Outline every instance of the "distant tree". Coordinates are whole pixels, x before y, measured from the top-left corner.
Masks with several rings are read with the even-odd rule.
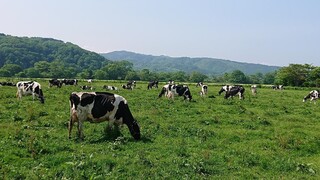
[[[235,83],[247,83],[247,79],[246,75],[241,71],[239,70],[235,70],[231,73],[230,78],[230,82]]]
[[[22,69],[20,65],[14,64],[6,64],[1,68],[0,69],[0,76],[7,77],[11,77],[18,73],[22,71]]]
[[[263,84],[274,84],[275,81],[276,71],[274,72],[270,72],[265,74],[263,80]]]
[[[181,71],[177,71],[179,72],[173,72],[171,76],[172,78],[170,79],[177,81],[184,82],[188,81],[188,77],[185,72]]]
[[[108,74],[104,71],[100,69],[98,71],[97,69],[94,73],[94,77],[95,79],[106,80],[108,79]]]
[[[289,86],[301,86],[305,83],[312,68],[312,66],[307,64],[303,65],[299,64],[291,64],[287,67],[284,67],[280,68],[276,75],[276,76],[275,80],[277,84],[283,84]]]
[[[207,78],[209,77],[199,72],[193,71],[190,76],[189,79],[189,81],[194,82],[202,82]]]

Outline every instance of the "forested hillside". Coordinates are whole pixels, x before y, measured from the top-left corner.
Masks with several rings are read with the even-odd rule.
[[[222,75],[225,73],[229,73],[235,70],[239,70],[246,74],[252,74],[261,73],[266,74],[264,73],[272,72],[280,68],[276,66],[269,66],[260,64],[244,63],[227,60],[211,58],[197,58],[181,57],[175,58],[167,56],[158,56],[146,55],[125,51],[113,51],[115,52],[101,54],[108,59],[116,61],[119,60],[125,60],[133,63],[135,69],[141,70],[142,69],[147,69],[158,72],[167,72],[182,71],[188,73],[195,71],[203,73],[207,75]]]
[[[47,73],[47,75],[43,74],[40,76],[55,77],[73,77],[84,70],[93,71],[100,68],[109,62],[102,56],[96,53],[85,50],[74,44],[67,42],[66,43],[62,41],[49,38],[27,37],[19,37],[2,34],[0,34],[0,66],[1,70],[0,74],[3,76],[14,75],[19,72],[25,74],[20,74],[20,76],[34,76],[38,73],[35,67],[43,71],[41,73]],[[22,70],[28,70],[23,72]]]

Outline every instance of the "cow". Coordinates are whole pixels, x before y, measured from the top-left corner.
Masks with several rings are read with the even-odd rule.
[[[152,87],[158,88],[158,83],[160,82],[156,81],[150,81],[148,84],[147,88],[148,90],[154,88]]]
[[[200,96],[202,96],[202,97],[208,94],[208,86],[203,84],[203,82],[198,82],[196,86],[196,87],[200,86],[201,87]]]
[[[106,92],[74,92],[70,94],[69,102],[70,100],[70,120],[68,125],[69,139],[71,138],[71,134],[72,128],[75,122],[77,122],[78,128],[78,137],[83,140],[84,136],[82,128],[84,121],[88,121],[91,123],[98,123],[108,121],[108,127],[109,129],[113,127],[113,125],[120,126],[118,125],[126,124],[132,136],[138,141],[141,137],[140,132],[140,128],[137,121],[133,117],[131,113],[126,99],[119,95]]]
[[[114,86],[105,85],[104,84],[103,89],[110,90],[118,90],[118,88]]]
[[[12,82],[0,82],[0,86],[16,86],[16,84]]]
[[[92,86],[84,85],[79,87],[83,90],[93,90],[94,88]]]
[[[234,96],[238,94],[239,95],[239,99],[244,99],[244,95],[245,89],[243,86],[237,86],[239,85],[235,86],[234,86],[230,88],[230,89],[226,91],[224,98],[227,99],[231,97],[232,99],[233,97]]]
[[[66,85],[76,85],[74,86],[78,85],[78,80],[76,79],[63,79],[62,82],[63,83]]]
[[[233,87],[235,86],[230,85],[226,85],[224,86],[219,90],[218,94],[221,95],[221,93],[228,91]]]
[[[62,82],[60,80],[56,79],[50,79],[49,82],[49,87],[56,86],[59,88],[63,87],[62,86]]]
[[[94,81],[92,79],[88,79],[87,81],[88,83],[92,83]]]
[[[251,88],[252,95],[256,96],[257,94],[257,85],[252,85]]]
[[[32,95],[33,97],[33,102],[35,98],[36,95],[38,97],[41,103],[44,103],[44,97],[43,92],[41,88],[41,86],[38,82],[32,81],[21,81],[16,84],[17,90],[16,96],[21,100],[22,96],[25,95]]]
[[[129,80],[126,86],[129,87],[131,87],[132,90],[134,86],[135,88],[136,86],[136,81],[132,80],[130,82]]]
[[[124,89],[133,90],[133,86],[129,85],[122,85],[123,90]]]
[[[192,96],[190,90],[187,85],[174,85],[168,84],[164,86],[163,87],[159,95],[158,96],[159,98],[163,96],[161,95],[164,95],[170,99],[174,99],[175,94],[176,95],[185,97],[184,98],[184,100],[192,101]]]
[[[319,97],[320,99],[320,94],[319,93],[320,91],[318,90],[313,90],[311,91],[310,92],[310,93],[304,97],[303,102],[307,102],[305,101],[310,98],[310,101],[314,101],[318,99]]]
[[[274,90],[283,90],[284,88],[284,86],[282,85],[273,85],[272,88]]]

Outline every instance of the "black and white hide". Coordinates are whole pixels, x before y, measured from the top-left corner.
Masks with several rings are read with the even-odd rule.
[[[227,99],[231,97],[232,98],[236,95],[238,94],[239,95],[239,99],[244,99],[244,95],[245,89],[243,86],[233,86],[233,87],[226,91],[224,98]]]
[[[174,85],[168,84],[164,86],[163,87],[159,95],[158,96],[159,98],[163,96],[161,95],[164,95],[170,99],[174,99],[175,94],[176,95],[185,97],[184,98],[184,100],[192,101],[192,97],[189,87],[185,85]]]
[[[133,90],[133,86],[129,85],[122,85],[122,88],[125,89],[129,90]]]
[[[318,90],[313,90],[311,91],[310,92],[310,93],[304,97],[303,102],[306,102],[307,99],[310,99],[310,101],[314,101],[318,99],[319,97],[320,99],[320,94],[319,93],[320,91]]]
[[[114,91],[115,89],[117,92],[118,88],[114,86],[105,85],[104,84],[103,89],[110,90]]]
[[[282,85],[273,85],[272,88],[274,90],[283,90],[284,88],[284,86]]]
[[[79,87],[83,90],[94,90],[94,88],[92,86],[84,85]]]
[[[62,86],[62,81],[61,81],[57,79],[50,79],[49,82],[49,87],[56,86],[59,88],[63,87]]]
[[[43,92],[41,88],[41,86],[38,82],[32,81],[21,81],[16,84],[17,90],[16,96],[21,100],[22,96],[27,95],[32,95],[34,101],[36,95],[37,98],[38,97],[41,103],[44,103],[44,97]]]
[[[129,80],[126,86],[131,88],[132,90],[135,86],[136,88],[136,81],[132,80],[130,82]]]
[[[229,85],[224,85],[226,86],[222,86],[218,93],[220,96],[221,94],[222,93],[228,91],[233,87],[235,86]]]
[[[78,80],[76,79],[62,79],[64,80],[60,81],[66,85],[74,85],[74,86],[78,85]]]
[[[152,87],[158,88],[158,83],[160,82],[156,81],[150,81],[148,84],[147,88],[148,90],[154,88]]]
[[[75,122],[79,123],[78,124],[78,134],[79,138],[84,139],[83,129],[82,127],[85,120],[91,123],[98,123],[108,121],[108,129],[113,128],[114,125],[118,126],[124,124],[128,127],[131,134],[136,140],[140,140],[140,128],[137,122],[134,118],[131,113],[126,99],[119,95],[106,92],[73,92],[70,96],[70,119],[68,129],[69,134],[69,138],[71,138],[71,134],[72,128]]]
[[[201,91],[199,93],[201,97],[202,95],[202,97],[207,95],[208,93],[208,86],[203,84],[204,83],[200,82],[198,83],[197,83],[196,87],[200,86],[201,87]]]

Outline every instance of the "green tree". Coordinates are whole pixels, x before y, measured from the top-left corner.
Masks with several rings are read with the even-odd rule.
[[[207,76],[199,72],[195,71],[193,71],[190,76],[189,79],[189,81],[194,82],[202,82],[207,78],[208,78]]]
[[[310,72],[312,68],[312,66],[307,64],[302,65],[300,64],[291,64],[287,67],[284,67],[280,69],[279,70],[277,73],[275,78],[276,84],[281,84],[289,86],[301,86],[305,83]]]
[[[230,82],[235,83],[247,83],[247,79],[246,75],[241,71],[239,70],[235,70],[231,73],[230,78]]]
[[[1,68],[0,69],[0,76],[7,77],[11,77],[18,73],[22,71],[22,70],[21,66],[14,64],[6,64]]]

